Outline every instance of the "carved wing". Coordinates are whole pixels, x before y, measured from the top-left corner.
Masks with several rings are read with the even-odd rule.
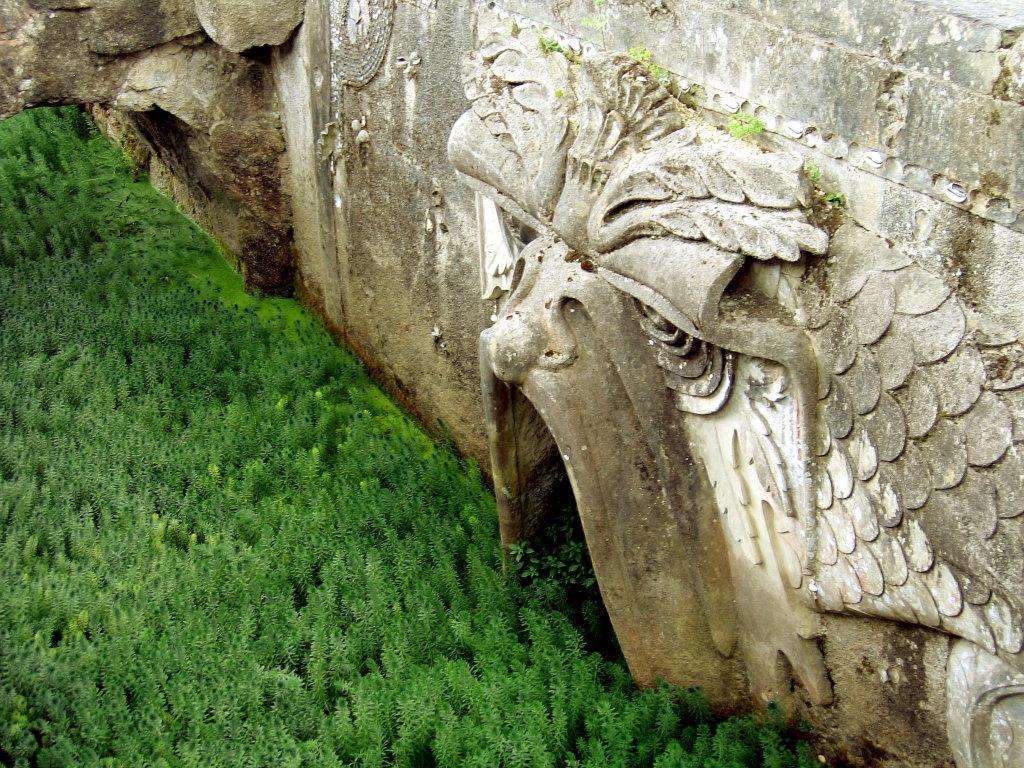
[[[675,132],[633,159],[609,179],[589,219],[590,242],[596,251],[606,253],[641,238],[675,237],[690,241],[705,241],[723,250],[762,260],[776,259],[798,261],[802,250],[823,254],[829,242],[826,233],[810,225],[800,207],[807,197],[798,170],[778,155],[766,155],[745,142],[725,142],[721,135],[700,139],[693,125]]]
[[[466,88],[474,106],[454,129],[450,152],[455,165],[508,212],[565,244],[568,254],[638,301],[638,317],[688,431],[694,455],[705,465],[732,548],[742,556],[734,564],[755,594],[767,594],[786,615],[762,650],[765,661],[782,649],[809,688],[827,699],[817,652],[804,643],[815,631],[800,610],[801,601],[827,611],[869,615],[932,627],[969,640],[1021,667],[1024,555],[1019,527],[1024,505],[1024,354],[1017,339],[979,329],[977,320],[946,284],[911,257],[849,223],[833,239],[829,259],[808,265],[802,254],[824,254],[830,240],[806,219],[807,193],[796,161],[729,138],[719,129],[687,118],[687,110],[628,57],[597,55],[567,64],[562,57],[529,55],[537,39],[525,35],[484,47],[471,66]]]
[[[719,414],[731,397],[743,403],[714,418],[700,441],[729,535],[755,563],[763,561],[768,546],[789,587],[809,589],[824,610],[869,615],[937,628],[972,641],[993,653],[1020,654],[1024,640],[1019,599],[1024,560],[1016,519],[1024,510],[1024,377],[1019,344],[1007,334],[972,332],[966,307],[941,279],[883,241],[852,224],[842,228],[833,242],[825,292],[792,270],[756,278],[775,286],[775,306],[794,308],[813,338],[819,373],[816,436],[812,466],[813,514],[801,520],[796,490],[806,482],[794,440],[798,424],[786,404],[788,381],[785,371],[765,375],[765,364],[751,365],[690,335],[650,306],[642,306],[642,319],[681,411],[695,415]],[[765,262],[795,262],[802,251],[823,252],[828,238],[804,219],[797,177],[780,159],[740,147],[700,142],[682,130],[637,155],[608,181],[590,219],[590,243],[608,254],[642,240],[686,239]],[[741,460],[756,468],[756,484],[745,478]],[[699,333],[713,324],[690,313]],[[764,515],[768,523],[750,521],[750,514]]]
[[[1022,378],[1020,369],[1008,363],[1020,349],[1008,335],[971,331],[967,309],[942,280],[873,235],[850,226],[833,243],[837,261],[829,281],[831,291],[809,320],[819,354],[821,414],[816,505],[820,512],[817,535],[818,595],[823,607],[936,627],[969,640],[994,653],[1018,655],[1024,642],[1019,601],[1024,561],[1017,518],[1024,510],[1024,464],[1021,453]]]
[[[745,651],[753,687],[769,698],[788,688],[788,675],[778,663],[779,653],[815,702],[829,702],[832,693],[821,654],[813,638],[818,632],[816,616],[795,597],[810,590],[813,567],[811,548],[816,521],[811,511],[809,425],[815,413],[814,382],[803,381],[784,365],[786,338],[799,358],[801,340],[808,361],[813,352],[790,311],[797,306],[794,290],[782,301],[748,302],[754,293],[741,291],[725,296],[729,284],[764,282],[764,272],[774,276],[776,289],[799,277],[802,252],[823,253],[829,244],[827,234],[808,223],[803,207],[807,193],[795,162],[728,138],[715,129],[678,131],[633,154],[628,161],[613,166],[589,220],[589,243],[599,255],[602,276],[637,298],[637,316],[665,378],[666,387],[683,417],[693,457],[704,466],[730,549],[737,609],[747,627]],[[740,272],[750,262],[764,268],[755,274]]]
[[[782,158],[709,132],[700,138],[693,129],[678,131],[636,155],[609,179],[590,220],[591,244],[609,254],[608,263],[616,263],[616,251],[671,243],[700,246],[699,250],[677,281],[708,286],[694,303],[679,298],[672,285],[659,285],[646,294],[633,282],[611,274],[607,277],[636,294],[638,315],[677,407],[689,420],[694,451],[705,463],[728,535],[754,565],[774,559],[792,588],[799,589],[809,568],[806,537],[800,527],[795,487],[805,482],[807,455],[800,455],[799,423],[785,370],[778,364],[740,354],[709,342],[724,319],[720,314],[723,289],[747,256],[766,262],[797,262],[803,250],[821,254],[828,246],[828,234],[809,224],[801,207],[806,195],[796,168]],[[785,547],[774,547],[757,519],[763,516]],[[677,311],[670,319],[658,309]],[[770,559],[764,547],[776,550]]]
[[[797,262],[802,252],[822,253],[828,238],[805,220],[797,174],[780,159],[745,147],[699,140],[695,131],[678,131],[635,155],[608,179],[589,218],[588,243],[614,265],[616,252],[642,242],[654,253],[666,241],[691,241],[766,263],[750,281],[774,285],[775,308],[792,308],[813,339],[819,373],[814,453],[809,462],[799,455],[799,418],[787,404],[789,376],[705,342],[713,325],[729,323],[721,292],[705,295],[702,312],[686,312],[691,327],[645,303],[639,313],[676,402],[700,437],[694,447],[707,466],[728,536],[753,564],[771,561],[791,589],[808,589],[819,609],[869,615],[936,628],[969,640],[992,652],[1017,656],[1024,642],[1019,594],[1024,572],[1024,555],[1015,519],[1024,512],[1024,455],[1016,441],[1024,440],[1024,380],[1019,343],[1005,335],[971,331],[967,309],[947,285],[907,255],[851,224],[834,240],[825,291],[778,262]],[[813,509],[801,511],[800,486],[811,492]]]

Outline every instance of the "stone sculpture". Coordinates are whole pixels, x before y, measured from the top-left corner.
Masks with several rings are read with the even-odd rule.
[[[830,234],[814,224],[809,185],[797,160],[763,150],[702,121],[668,91],[643,62],[542,40],[534,30],[505,27],[486,40],[465,63],[464,80],[471,106],[451,131],[451,162],[478,194],[484,298],[496,301],[495,324],[481,336],[480,353],[492,459],[504,544],[530,534],[515,438],[516,398],[530,400],[550,430],[565,461],[606,605],[631,669],[641,684],[663,677],[677,683],[702,685],[719,704],[735,701],[742,674],[762,699],[783,698],[797,684],[816,705],[830,702],[831,687],[817,639],[823,613],[867,616],[926,627],[950,637],[947,734],[961,768],[1020,765],[1024,734],[1024,546],[1012,520],[1024,512],[1024,373],[1012,335],[981,318],[937,275],[906,253],[851,223]]]
[[[377,73],[387,53],[394,16],[394,0],[330,0],[331,37],[334,48],[332,55],[332,70],[339,85],[362,86],[369,82]]]
[[[1021,445],[1024,440],[1024,213],[1022,66],[1024,18],[1014,5],[947,0],[840,3],[610,2],[586,17],[578,3],[351,0],[238,4],[218,0],[16,1],[0,3],[0,116],[38,104],[89,103],[157,182],[237,257],[250,287],[275,294],[297,290],[367,361],[395,393],[474,459],[488,452],[477,414],[476,340],[486,323],[483,360],[505,541],[529,535],[563,485],[551,434],[573,478],[605,598],[636,679],[699,684],[721,705],[744,704],[748,689],[804,707],[829,743],[856,764],[944,766],[941,726],[948,707],[949,746],[963,766],[1020,765],[1020,653],[1024,539]],[[444,139],[463,102],[453,62],[496,29],[466,68],[473,108],[454,131],[451,155],[477,200],[442,159]],[[802,152],[831,192],[846,196],[845,223],[828,219],[789,152]],[[766,130],[749,142],[736,141],[705,121],[735,119],[754,112]],[[683,106],[661,86],[668,72],[671,67]],[[589,50],[631,48],[638,62]]]

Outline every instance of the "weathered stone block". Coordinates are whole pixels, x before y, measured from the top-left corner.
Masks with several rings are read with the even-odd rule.
[[[213,40],[228,50],[235,52],[241,52],[257,46],[280,45],[288,39],[302,20],[305,8],[304,0],[251,0],[241,3],[236,0],[196,0],[196,10],[203,29]]]
[[[254,13],[221,3],[161,3],[155,16],[140,21],[128,0],[0,2],[0,113],[43,102],[94,101],[119,105],[156,153],[155,170],[193,214],[238,254],[251,287],[287,290],[294,256],[301,293],[426,425],[493,470],[506,543],[543,525],[545,505],[572,481],[606,599],[636,678],[703,684],[723,707],[778,696],[821,728],[838,756],[857,764],[927,768],[956,759],[963,768],[1006,768],[1019,762],[1024,493],[1024,16],[1018,3],[957,0],[651,0],[629,2],[308,0]],[[117,7],[132,28],[118,35],[109,10]],[[728,137],[745,120],[747,138]]]
[[[687,107],[669,94],[669,79],[646,52],[609,53],[526,17],[480,8],[477,47],[463,71],[470,107],[454,125],[448,154],[471,188],[490,200],[500,224],[481,233],[498,241],[481,247],[484,286],[498,296],[494,324],[481,335],[485,406],[504,540],[515,540],[526,529],[518,443],[510,428],[515,392],[531,400],[556,439],[574,486],[602,590],[635,676],[687,683],[716,662],[692,632],[712,637],[717,655],[742,661],[753,697],[785,700],[832,733],[851,759],[894,765],[933,765],[945,724],[951,752],[963,767],[1002,768],[1024,731],[1018,684],[1024,674],[1024,561],[1021,557],[1022,466],[1017,443],[1023,318],[1013,305],[1024,267],[1002,244],[1017,233],[940,199],[948,179],[912,172],[857,147],[834,154],[799,130],[734,140],[705,117],[729,106],[718,99]],[[636,609],[658,591],[666,603],[704,603],[704,629],[693,620],[674,646],[664,624],[689,615],[681,608],[654,617]],[[943,111],[934,145],[906,147],[933,163],[953,140]],[[872,626],[859,634],[831,614],[918,625],[918,632]],[[916,73],[901,92],[911,114],[939,108],[928,92],[914,93]],[[857,662],[847,642],[814,644],[831,629],[850,642],[883,641]],[[899,724],[886,734],[859,716],[888,710]],[[771,75],[731,60],[750,86]],[[911,123],[875,134],[891,142],[921,127]],[[688,576],[670,571],[672,558],[698,564]],[[653,568],[622,568],[622,551]],[[678,539],[660,525],[666,516],[687,533]],[[725,705],[717,668],[709,692]],[[710,606],[725,593],[728,609]],[[525,227],[536,237],[515,242]],[[686,501],[672,506],[682,484]],[[718,511],[705,522],[705,503]],[[707,580],[727,569],[728,580]]]

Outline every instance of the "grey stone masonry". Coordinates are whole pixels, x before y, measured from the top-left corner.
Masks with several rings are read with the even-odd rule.
[[[771,130],[993,221],[1024,231],[1024,44],[1024,5],[1012,2],[874,2],[870,0],[707,0],[647,0],[626,5],[575,1],[555,4],[540,0],[504,0],[497,5],[522,18],[545,24],[575,40],[610,49],[643,49],[693,90],[692,98],[705,107],[724,114],[740,111],[756,113]]]

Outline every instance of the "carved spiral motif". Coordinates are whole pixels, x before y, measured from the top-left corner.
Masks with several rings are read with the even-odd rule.
[[[1024,676],[997,657],[970,643],[959,640],[950,655],[947,671],[947,684],[949,715],[948,724],[950,743],[958,764],[964,768],[1009,768],[1020,765],[1024,755]]]
[[[657,350],[660,365],[666,372],[666,382],[675,394],[677,407],[684,412],[705,415],[717,412],[727,401],[732,391],[736,364],[735,354],[692,336],[676,326],[652,307],[636,299],[641,326]]]
[[[331,12],[332,64],[335,83],[358,87],[367,84],[377,73],[387,52],[394,18],[394,0],[331,0]]]

